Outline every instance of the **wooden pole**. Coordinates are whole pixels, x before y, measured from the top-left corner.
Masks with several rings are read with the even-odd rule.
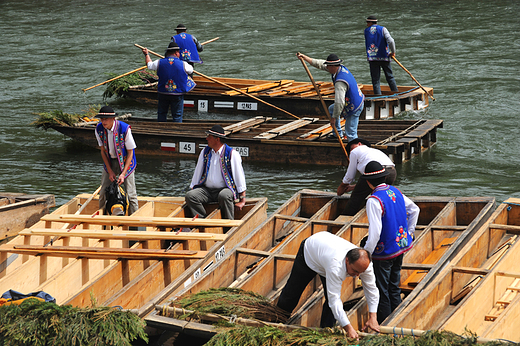
[[[123,74],[93,86],[85,89],[81,89],[85,92],[88,90],[89,90],[98,86],[105,84],[123,77],[133,73],[137,72],[146,68],[148,67],[146,66],[144,66],[139,68]],[[201,45],[204,45],[211,42],[215,41],[219,39],[219,37],[216,37],[212,39],[201,43]]]
[[[423,91],[425,91],[428,96],[431,97],[432,100],[435,101],[435,98],[427,91],[426,90],[416,79],[393,55],[392,58],[404,71],[408,73],[411,77]]]
[[[313,85],[316,92],[320,99],[323,108],[330,122],[332,118],[327,107],[319,90],[319,86],[316,83],[311,73],[302,57],[298,56],[303,65]],[[340,143],[340,144],[348,162],[349,162],[349,157],[341,137],[340,136],[336,128],[336,127],[331,125]]]
[[[96,85],[92,86],[88,88],[82,89],[82,91],[86,92],[86,91],[105,84],[123,77],[133,73],[137,72],[146,68],[148,67],[146,66],[144,66],[139,68],[128,72],[118,76],[105,81]]]
[[[301,119],[300,118],[287,111],[282,109],[267,102],[255,96],[249,94],[243,91],[213,78],[205,75],[197,71],[193,72],[201,76],[218,84],[220,84],[226,87],[236,91],[247,96],[256,100],[262,103],[272,107],[289,115],[297,119]],[[149,53],[157,56],[161,58],[165,57],[161,55],[150,50],[148,50]],[[143,47],[137,44],[133,44],[137,47],[141,49],[145,49],[145,47]]]

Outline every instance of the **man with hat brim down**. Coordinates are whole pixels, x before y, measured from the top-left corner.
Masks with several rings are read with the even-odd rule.
[[[384,27],[377,24],[377,18],[374,16],[369,16],[366,20],[366,27],[364,31],[367,57],[370,67],[370,71],[374,95],[381,95],[380,80],[380,74],[382,68],[391,91],[397,92],[398,90],[390,63],[391,56],[395,56],[396,49],[394,41],[388,30]]]
[[[190,76],[193,72],[193,67],[186,62],[180,59],[179,46],[174,42],[169,44],[165,54],[165,58],[160,59],[152,62],[150,57],[146,48],[142,50],[145,57],[148,69],[156,71],[159,79],[157,88],[158,98],[158,122],[167,122],[167,117],[168,109],[171,108],[171,112],[174,122],[182,122],[183,117],[184,99],[184,94],[194,89],[196,85]]]
[[[420,210],[418,206],[396,188],[385,183],[385,179],[388,173],[378,161],[372,161],[367,164],[363,177],[373,191],[366,202],[366,211],[369,223],[368,236],[364,248],[372,254],[373,263],[376,282],[379,292],[379,302],[377,314],[378,323],[382,323],[401,302],[400,289],[400,275],[404,254],[413,247],[414,234]]]
[[[333,104],[329,106],[329,112],[332,118],[330,120],[331,126],[335,126],[342,140],[345,135],[349,141],[358,137],[357,132],[359,117],[363,110],[365,97],[359,88],[354,77],[346,67],[341,64],[343,61],[335,54],[330,54],[326,60],[314,59],[297,52],[297,57],[304,60],[316,68],[327,71],[331,74],[335,92],[335,99]],[[340,125],[340,117],[344,117],[346,119],[344,132]]]
[[[135,152],[136,145],[132,135],[130,125],[116,119],[117,115],[111,107],[104,105],[96,116],[101,121],[97,124],[95,133],[98,144],[101,150],[101,156],[103,160],[104,166],[102,177],[102,186],[99,195],[99,208],[104,208],[106,200],[105,195],[105,189],[116,179],[119,185],[124,184],[125,189],[129,202],[129,215],[138,210],[138,204],[134,173],[137,163]]]
[[[371,194],[372,191],[365,180],[362,175],[354,186],[352,183],[356,176],[357,172],[364,174],[366,165],[371,161],[377,161],[388,171],[385,182],[390,185],[394,183],[397,175],[395,165],[385,153],[378,149],[372,148],[369,141],[361,138],[357,138],[349,142],[346,146],[347,153],[349,153],[349,162],[346,173],[337,189],[337,195],[340,196],[347,192],[352,191],[351,195],[343,212],[344,215],[353,216],[365,206],[367,196]]]
[[[357,339],[358,334],[350,322],[344,310],[341,295],[343,281],[348,277],[355,279],[357,275],[361,280],[368,307],[369,316],[364,329],[369,328],[375,331],[381,331],[377,322],[377,309],[379,298],[370,252],[356,246],[349,241],[326,231],[315,234],[303,240],[300,245],[289,278],[278,299],[277,306],[290,313],[295,309],[306,287],[318,274],[322,283],[325,299],[323,306],[320,324],[320,328],[333,327],[336,322],[346,331],[349,337]]]
[[[202,217],[206,217],[206,211],[203,204],[211,202],[218,202],[224,219],[234,219],[234,208],[242,209],[246,202],[246,182],[240,154],[224,142],[225,132],[223,128],[219,125],[215,125],[208,131],[206,131],[208,145],[200,153],[190,186],[191,190],[186,193],[185,199],[188,209],[194,217],[198,215]]]
[[[203,52],[203,47],[198,41],[195,36],[186,33],[187,27],[182,24],[178,24],[175,30],[177,34],[171,37],[171,42],[175,42],[180,48],[180,58],[185,61],[192,65],[196,63],[202,64],[203,62],[199,56],[199,52]]]

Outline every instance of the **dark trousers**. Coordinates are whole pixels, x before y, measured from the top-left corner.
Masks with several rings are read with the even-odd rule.
[[[364,178],[360,177],[356,184],[354,189],[351,194],[343,213],[345,215],[353,216],[359,211],[366,205],[366,198],[372,193],[371,189]],[[391,185],[395,182],[396,176],[396,172],[395,167],[389,166],[384,168],[390,173],[386,178],[385,182],[389,185]]]
[[[282,291],[278,301],[277,306],[291,313],[297,305],[303,292],[307,286],[315,277],[318,274],[315,272],[306,265],[304,257],[304,241],[302,241],[298,252],[296,256],[290,276],[285,286]],[[326,279],[320,275],[320,277],[325,294],[325,302],[323,305],[320,327],[333,327],[336,321],[330,308],[328,303],[328,299],[326,287]]]
[[[380,298],[377,313],[377,320],[380,325],[401,302],[401,297],[400,295],[401,291],[399,286],[400,282],[400,273],[404,254],[399,255],[399,256],[389,260],[374,260],[373,263],[374,272],[376,279],[376,285],[379,291]]]
[[[372,83],[375,95],[381,95],[380,80],[380,74],[382,68],[389,86],[392,91],[398,91],[395,79],[390,65],[390,61],[369,61]]]
[[[166,122],[167,118],[168,110],[171,109],[172,119],[173,117],[173,122],[182,122],[183,116],[184,99],[184,95],[174,95],[158,94],[158,122]]]

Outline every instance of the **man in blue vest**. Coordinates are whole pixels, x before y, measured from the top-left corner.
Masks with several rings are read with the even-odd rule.
[[[96,116],[101,121],[97,124],[95,133],[101,152],[101,156],[103,160],[104,166],[102,177],[102,186],[99,195],[99,207],[104,209],[106,204],[105,189],[116,179],[119,185],[124,184],[125,189],[129,202],[129,215],[135,212],[138,208],[138,204],[134,173],[137,163],[135,155],[135,151],[136,145],[132,135],[130,126],[122,121],[115,119],[117,115],[110,106],[103,106]]]
[[[180,58],[185,61],[191,64],[198,63],[202,64],[203,62],[199,56],[199,52],[203,52],[203,47],[194,36],[186,33],[187,28],[184,24],[180,24],[175,28],[177,35],[171,37],[171,42],[175,42],[180,48]]]
[[[378,323],[382,323],[401,302],[400,289],[400,275],[404,254],[413,247],[414,234],[420,210],[418,206],[396,188],[384,182],[389,173],[378,161],[370,161],[365,168],[365,172],[362,177],[366,180],[369,187],[373,190],[366,203],[366,211],[369,223],[368,236],[364,248],[372,254],[373,264],[377,287],[379,291],[379,303],[377,311]]]
[[[364,32],[367,57],[370,66],[370,70],[374,94],[377,95],[381,95],[380,80],[380,73],[382,68],[391,91],[397,92],[398,90],[390,63],[391,56],[395,56],[396,49],[395,43],[388,30],[384,27],[377,24],[377,18],[374,16],[370,16],[366,19],[367,27]]]
[[[167,117],[168,109],[171,108],[171,112],[174,122],[182,122],[184,103],[184,94],[194,89],[196,85],[190,76],[193,72],[193,67],[186,62],[180,59],[179,46],[174,42],[169,44],[165,54],[165,58],[160,59],[152,62],[150,57],[146,48],[142,50],[145,57],[148,69],[157,71],[158,79],[157,93],[158,97],[158,122],[167,122]]]
[[[234,210],[236,206],[240,211],[245,204],[246,190],[246,183],[240,154],[222,141],[225,137],[225,130],[219,125],[215,125],[208,131],[206,131],[208,145],[200,153],[197,164],[190,186],[191,190],[186,193],[185,200],[189,210],[193,216],[199,215],[206,218],[207,214],[203,204],[211,202],[218,202],[224,219],[234,219]]]
[[[341,64],[343,61],[335,54],[330,54],[326,60],[314,59],[297,52],[297,57],[304,60],[308,63],[315,67],[329,72],[332,76],[332,80],[334,84],[335,94],[335,100],[333,104],[329,106],[329,112],[331,116],[330,122],[331,126],[335,126],[341,138],[344,139],[345,135],[347,140],[350,141],[358,137],[357,132],[359,117],[364,107],[364,95],[359,88],[354,77],[346,67]],[[340,117],[345,117],[345,131],[340,127]]]

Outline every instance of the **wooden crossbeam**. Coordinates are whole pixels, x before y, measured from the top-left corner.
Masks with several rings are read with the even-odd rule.
[[[154,227],[175,227],[179,226],[196,227],[234,227],[239,226],[244,222],[241,220],[214,219],[206,219],[198,218],[194,220],[190,218],[149,217],[141,216],[114,216],[100,215],[96,216],[67,214],[57,215],[49,214],[42,217],[41,220],[51,222],[59,222],[75,224],[83,223],[84,224],[91,224],[117,226]]]
[[[118,232],[95,230],[74,230],[70,231],[54,229],[25,229],[18,234],[28,236],[32,235],[47,236],[70,237],[78,237],[96,239],[111,239],[134,240],[197,240],[206,241],[211,240],[218,241],[222,241],[227,238],[227,234],[188,232],[171,232],[149,231],[134,231]]]
[[[277,81],[271,82],[257,85],[251,86],[245,88],[241,88],[240,90],[247,93],[251,93],[258,92],[270,89],[284,85],[288,86],[294,82],[294,80],[279,80]],[[224,93],[224,94],[233,96],[236,95],[240,94],[240,92],[233,90],[231,90]]]
[[[267,94],[270,96],[278,96],[282,95],[295,94],[303,92],[306,92],[314,89],[314,86],[310,83],[304,83],[306,84],[293,86],[279,90],[268,91]],[[325,83],[323,82],[316,82],[317,85],[321,85]]]
[[[0,252],[5,252],[29,255],[46,255],[54,257],[81,258],[118,260],[118,259],[141,260],[161,260],[165,259],[172,260],[199,259],[203,258],[207,255],[207,251],[177,250],[143,249],[92,247],[53,246],[48,247],[32,245],[15,245],[13,246],[6,246],[0,247]]]
[[[229,125],[225,127],[224,128],[226,135],[233,133],[235,133],[243,130],[269,121],[273,119],[270,117],[258,116],[253,118]]]
[[[254,137],[260,139],[271,139],[289,132],[305,126],[311,123],[315,122],[319,120],[319,118],[303,118],[288,123],[276,128],[260,134]]]
[[[499,224],[490,224],[489,228],[492,229],[504,230],[508,232],[506,233],[516,234],[520,234],[520,226],[511,225]]]

